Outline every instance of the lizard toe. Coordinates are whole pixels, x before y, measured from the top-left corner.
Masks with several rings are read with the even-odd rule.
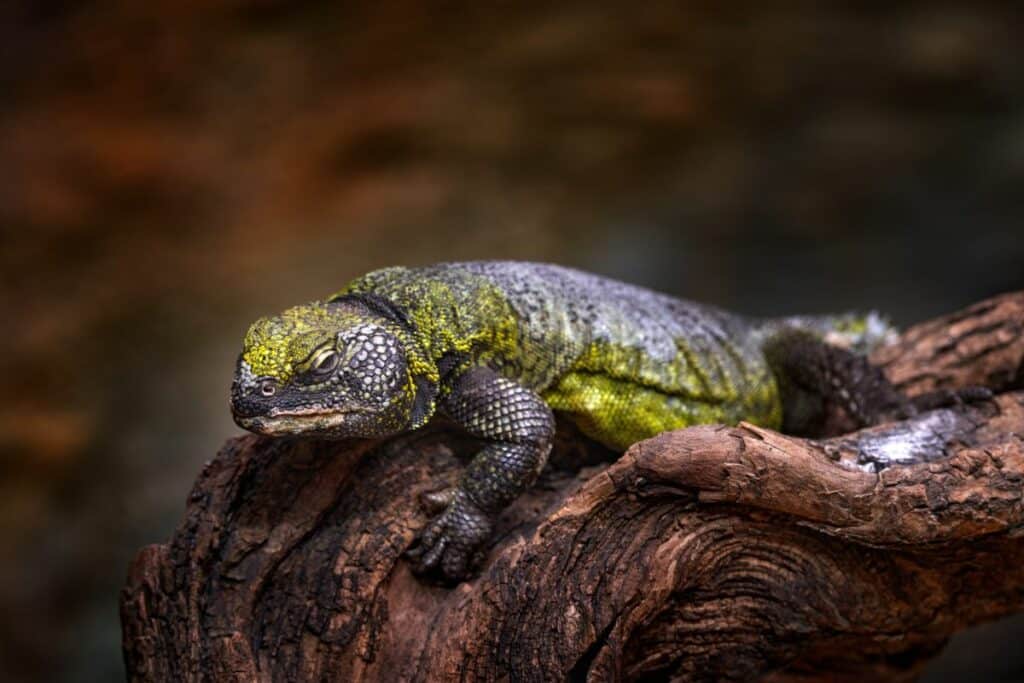
[[[492,527],[489,517],[464,496],[459,496],[456,492],[442,514],[429,523],[421,534],[417,545],[407,553],[415,561],[414,568],[417,573],[424,574],[438,572],[447,580],[456,582],[465,579],[476,562],[470,561],[482,553],[482,547],[489,535]]]
[[[457,581],[466,577],[468,573],[468,565],[469,555],[465,550],[457,547],[451,547],[447,553],[445,553],[442,565],[442,571],[446,578],[450,580]]]
[[[917,410],[922,412],[930,410],[959,407],[968,404],[988,402],[993,401],[994,393],[986,387],[974,385],[956,389],[938,389],[913,397],[910,402]]]
[[[421,573],[425,573],[430,571],[436,567],[444,555],[448,542],[447,538],[441,536],[432,547],[429,547],[420,559],[417,566],[417,570]]]

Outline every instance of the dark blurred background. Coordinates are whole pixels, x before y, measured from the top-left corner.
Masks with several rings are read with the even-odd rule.
[[[0,5],[0,231],[2,405],[0,416],[0,678],[102,682],[122,677],[116,597],[137,548],[167,539],[180,517],[191,481],[234,428],[225,401],[235,358],[247,323],[262,314],[324,295],[375,266],[477,258],[518,258],[561,262],[754,314],[879,307],[904,325],[1024,284],[1024,50],[1015,3],[770,2],[433,4],[385,0],[353,6],[318,1],[240,0],[124,2],[25,2]],[[1024,618],[987,626],[959,637],[929,671],[927,681],[1024,677]]]

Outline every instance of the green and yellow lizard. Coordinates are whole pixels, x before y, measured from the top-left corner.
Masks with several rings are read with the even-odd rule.
[[[371,272],[332,296],[255,322],[246,335],[231,393],[232,412],[239,426],[265,435],[325,438],[378,437],[419,428],[440,410],[485,442],[454,489],[428,496],[426,502],[441,512],[422,533],[413,554],[420,572],[439,571],[450,580],[464,579],[491,532],[493,517],[530,485],[546,462],[555,428],[553,410],[566,414],[589,436],[617,450],[666,430],[699,424],[748,422],[795,432],[807,431],[823,414],[826,401],[838,403],[862,426],[915,410],[861,354],[893,333],[878,316],[829,316],[755,320],[564,267],[536,263],[495,261],[440,264],[421,268],[394,267]]]

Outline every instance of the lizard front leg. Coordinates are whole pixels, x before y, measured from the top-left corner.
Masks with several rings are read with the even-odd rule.
[[[445,494],[432,496],[428,500],[436,505],[444,505],[443,511],[422,531],[418,547],[409,553],[417,560],[416,571],[423,573],[439,569],[446,579],[458,581],[466,577],[474,557],[490,536],[494,517],[534,481],[547,459],[554,433],[554,418],[551,410],[537,394],[505,378],[488,368],[476,367],[463,373],[455,379],[441,405],[442,409],[469,432],[488,441],[467,467],[458,486]]]

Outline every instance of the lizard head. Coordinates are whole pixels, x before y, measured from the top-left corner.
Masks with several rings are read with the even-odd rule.
[[[246,334],[231,390],[231,407],[236,424],[251,431],[274,436],[300,435],[324,438],[338,438],[383,436],[421,425],[433,411],[434,386],[427,377],[430,368],[401,312],[383,302],[358,297],[344,297],[339,300],[296,306],[276,316],[258,319]]]

